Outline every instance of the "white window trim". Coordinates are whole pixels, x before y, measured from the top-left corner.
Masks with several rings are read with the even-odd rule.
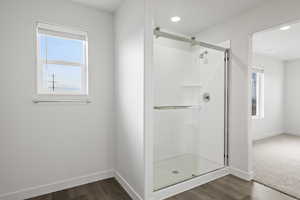
[[[252,115],[252,119],[255,120],[264,119],[264,69],[259,67],[253,67],[251,73],[255,72],[259,73],[258,81],[257,85],[259,86],[256,89],[256,95],[258,99],[257,107],[257,111],[255,116]]]
[[[36,39],[36,92],[37,96],[82,96],[89,97],[89,80],[88,59],[88,36],[87,32],[83,31],[77,30],[73,28],[57,25],[48,24],[48,23],[37,22],[35,27],[36,33],[35,37]],[[58,64],[71,66],[80,66],[85,72],[80,74],[83,76],[81,77],[82,83],[82,90],[79,92],[57,92],[59,91],[49,93],[49,91],[46,91],[40,88],[42,82],[41,78],[42,78],[43,69],[41,65],[46,62],[40,58],[40,50],[39,37],[38,39],[39,33],[39,29],[49,30],[49,32],[56,31],[62,34],[66,33],[66,36],[61,38],[68,39],[67,37],[81,37],[73,39],[81,39],[85,41],[84,46],[85,44],[85,64],[71,62],[59,61],[47,61],[48,65],[49,64]],[[55,35],[55,37],[60,37],[59,35]]]

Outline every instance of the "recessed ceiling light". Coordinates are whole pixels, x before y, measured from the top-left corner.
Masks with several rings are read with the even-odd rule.
[[[182,19],[178,16],[173,16],[175,17],[171,17],[171,21],[174,22],[178,22]]]
[[[285,30],[287,30],[291,28],[291,26],[290,26],[284,26],[279,29],[284,31]]]

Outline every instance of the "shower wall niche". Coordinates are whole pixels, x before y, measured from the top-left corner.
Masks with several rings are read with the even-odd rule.
[[[158,190],[199,176],[225,167],[224,153],[225,154],[225,139],[226,80],[226,68],[224,62],[224,52],[206,48],[191,44],[166,38],[159,37],[154,39],[153,55],[154,61],[153,65],[154,75],[154,164],[154,190]]]

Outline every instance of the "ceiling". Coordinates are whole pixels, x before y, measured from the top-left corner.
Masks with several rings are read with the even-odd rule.
[[[300,57],[300,23],[290,25],[291,29],[283,31],[278,27],[262,32],[256,33],[253,38],[253,51],[260,54],[279,59],[285,61],[299,59]]]
[[[204,29],[216,24],[221,23],[235,16],[237,16],[248,10],[252,9],[258,6],[262,3],[269,0],[154,0],[154,17],[155,25],[160,27],[166,29],[176,32],[188,35],[193,35],[200,32]],[[181,17],[181,21],[177,23],[171,22],[170,17],[177,16]]]
[[[116,10],[123,0],[72,0],[70,1],[77,2],[83,4],[87,6],[94,7],[98,9],[104,10],[112,12],[112,11]]]
[[[156,26],[160,26],[162,29],[166,29],[174,32],[181,33],[187,35],[195,35],[206,28],[225,21],[231,18],[239,15],[260,5],[261,4],[271,0],[152,0],[154,8],[154,22]],[[116,10],[123,1],[124,0],[71,0],[71,1],[79,3],[102,10],[106,10],[112,12]],[[177,23],[171,22],[170,17],[177,16],[181,17],[181,21]]]

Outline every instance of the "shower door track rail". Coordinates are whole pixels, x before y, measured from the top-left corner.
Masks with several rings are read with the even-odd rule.
[[[199,41],[197,41],[195,37],[188,38],[186,37],[180,36],[173,34],[161,31],[159,27],[158,27],[154,29],[154,35],[157,37],[163,37],[175,40],[184,42],[191,43],[191,45],[197,45],[208,48],[223,52],[225,52],[229,49],[223,47],[207,43]]]

